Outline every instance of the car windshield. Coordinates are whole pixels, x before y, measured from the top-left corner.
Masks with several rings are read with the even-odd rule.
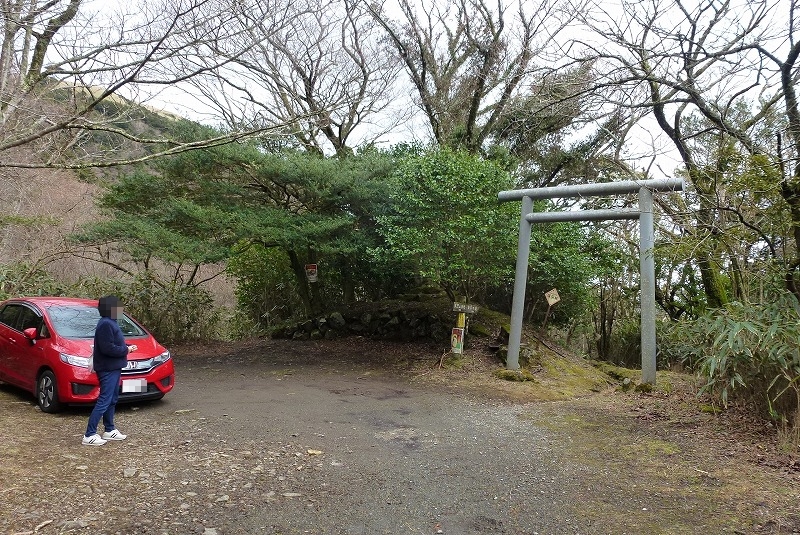
[[[94,338],[96,325],[101,317],[96,307],[81,305],[53,305],[48,307],[49,315],[54,328],[60,335],[66,338]],[[144,336],[146,333],[134,322],[124,314],[118,319],[118,323],[125,336]]]

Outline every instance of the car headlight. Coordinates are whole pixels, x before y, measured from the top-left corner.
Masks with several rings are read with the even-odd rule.
[[[63,362],[73,366],[85,368],[89,368],[90,357],[85,357],[74,355],[60,353],[60,360]]]
[[[153,358],[153,366],[161,364],[167,361],[171,358],[171,354],[168,350]]]

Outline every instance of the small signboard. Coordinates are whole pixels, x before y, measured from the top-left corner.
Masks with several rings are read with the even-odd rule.
[[[560,301],[560,297],[556,289],[555,288],[545,293],[545,296],[550,307],[554,305]]]
[[[474,304],[468,304],[456,302],[453,305],[453,311],[472,314],[477,312],[479,310],[479,306]]]
[[[452,328],[451,347],[452,353],[457,354],[463,354],[464,336],[464,328]]]
[[[308,282],[313,283],[317,282],[318,275],[317,274],[317,264],[305,264],[305,270]]]

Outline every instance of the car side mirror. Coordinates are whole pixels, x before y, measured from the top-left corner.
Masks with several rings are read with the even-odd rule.
[[[38,335],[38,329],[35,327],[29,327],[31,328],[24,329],[23,332],[24,336],[30,340],[32,346],[33,345],[34,345]]]

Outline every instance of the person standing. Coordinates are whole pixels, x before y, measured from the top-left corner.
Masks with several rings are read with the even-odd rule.
[[[98,302],[98,309],[101,317],[96,327],[94,341],[93,367],[100,383],[100,391],[94,407],[89,417],[87,428],[82,440],[82,445],[101,446],[109,440],[123,440],[128,437],[116,429],[114,422],[116,404],[118,399],[121,370],[127,366],[127,355],[138,348],[134,345],[127,346],[117,320],[124,309],[117,296],[102,296]],[[104,430],[102,437],[96,431],[101,418],[103,422]]]

